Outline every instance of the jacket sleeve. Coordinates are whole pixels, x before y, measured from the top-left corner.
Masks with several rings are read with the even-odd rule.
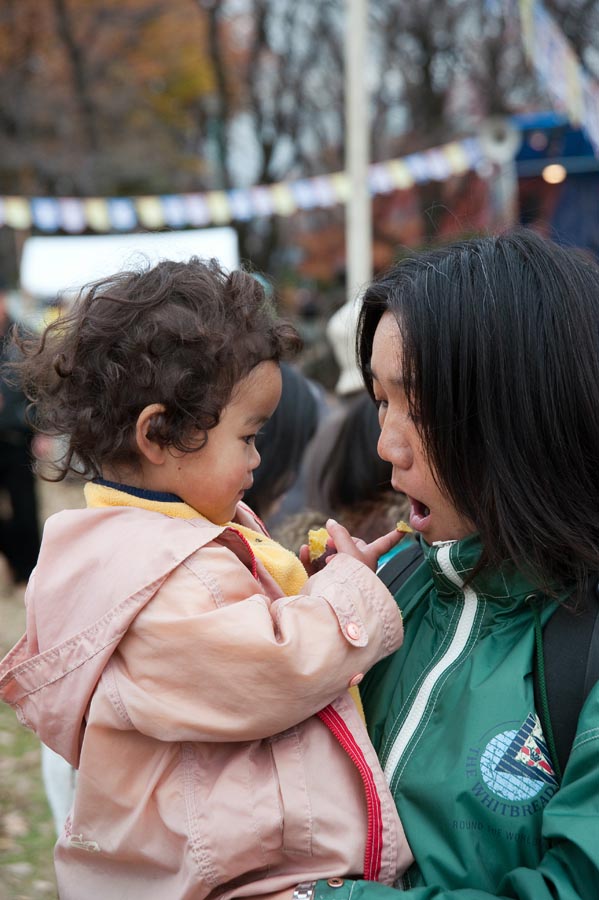
[[[165,740],[221,741],[252,740],[276,734],[316,713],[349,686],[349,682],[399,646],[403,636],[401,617],[394,599],[374,573],[348,555],[340,554],[321,572],[309,579],[300,595],[273,600],[258,591],[259,586],[242,562],[229,549],[212,543],[176,569],[133,622],[114,655],[106,677],[111,680],[107,691],[125,719],[140,732]]]
[[[505,874],[496,890],[490,892],[469,887],[449,889],[433,885],[413,888],[399,892],[392,888],[373,882],[345,880],[342,888],[331,888],[326,881],[318,881],[315,900],[348,900],[351,893],[351,900],[410,900],[595,900],[599,895],[599,686],[597,684],[585,704],[562,785],[544,810],[542,834],[548,849],[535,869],[520,867]],[[475,872],[480,864],[473,858],[471,869]],[[494,852],[491,842],[488,848],[489,855]]]

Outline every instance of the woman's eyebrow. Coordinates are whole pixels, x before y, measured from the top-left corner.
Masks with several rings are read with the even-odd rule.
[[[403,387],[404,385],[403,375],[401,373],[392,376],[389,380],[389,383],[397,387]],[[380,383],[380,380],[377,376],[374,370],[369,363],[365,368],[365,374],[368,374],[372,380]]]

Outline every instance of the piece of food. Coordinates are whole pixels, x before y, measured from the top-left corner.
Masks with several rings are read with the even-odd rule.
[[[405,533],[413,533],[414,529],[408,524],[405,521],[401,520],[397,522],[396,529],[397,531]]]
[[[326,552],[327,541],[329,536],[326,528],[321,528],[319,529],[313,529],[308,532],[309,556],[311,564],[320,559]]]

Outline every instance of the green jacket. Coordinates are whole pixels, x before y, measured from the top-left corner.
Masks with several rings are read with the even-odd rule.
[[[366,679],[362,695],[371,737],[384,767],[416,862],[402,879],[411,900],[488,900],[492,897],[544,900],[595,900],[599,897],[599,686],[595,686],[585,704],[561,787],[557,783],[534,705],[533,689],[534,605],[540,610],[543,624],[555,609],[529,582],[514,572],[481,573],[465,589],[462,582],[478,560],[481,548],[477,535],[461,541],[425,547],[425,560],[396,596],[404,615],[405,645],[376,666]],[[346,880],[339,888],[318,881],[315,900],[349,900],[391,900],[397,896],[395,889],[371,882]]]

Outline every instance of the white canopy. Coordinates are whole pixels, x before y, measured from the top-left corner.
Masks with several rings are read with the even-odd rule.
[[[239,266],[238,240],[234,229],[226,227],[180,231],[119,235],[65,236],[42,236],[26,238],[21,259],[20,282],[22,291],[41,299],[49,299],[59,295],[76,294],[83,285],[129,268],[136,268],[148,261],[151,265],[162,259],[185,261],[194,255],[203,258],[216,258],[226,270],[233,270]]]

